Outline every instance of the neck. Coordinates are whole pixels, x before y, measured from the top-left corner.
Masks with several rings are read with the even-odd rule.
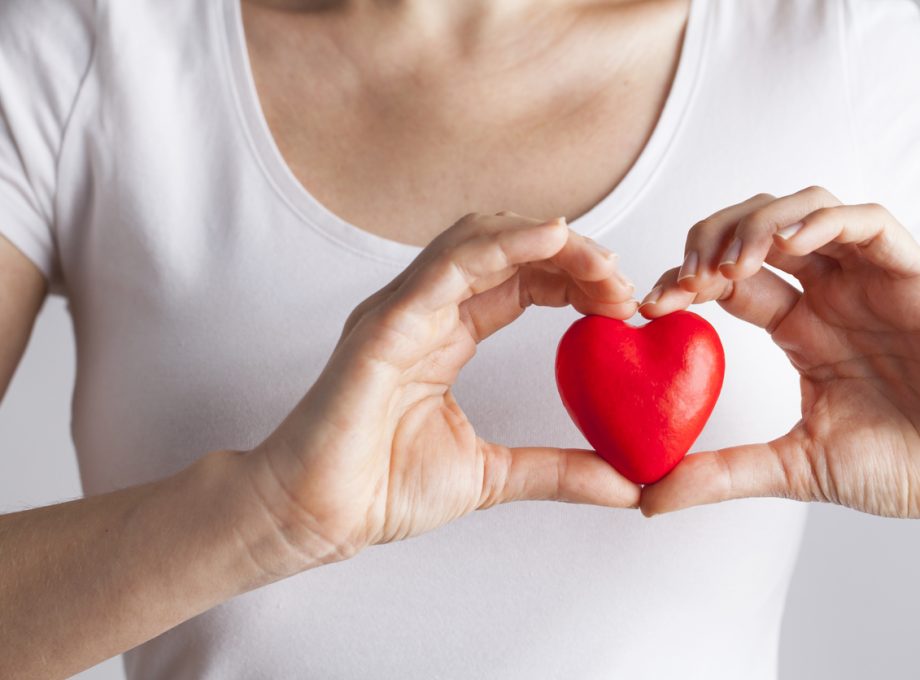
[[[270,10],[303,15],[334,14],[386,31],[394,27],[421,38],[446,39],[449,43],[460,37],[466,41],[486,39],[499,34],[511,24],[528,23],[559,11],[641,4],[646,0],[330,0],[244,0],[244,4]]]

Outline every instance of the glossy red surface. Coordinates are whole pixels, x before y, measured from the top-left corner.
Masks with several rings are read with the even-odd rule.
[[[590,315],[575,321],[561,338],[557,350],[555,368],[557,386],[563,403],[571,418],[597,453],[633,482],[645,484],[657,481],[671,470],[686,454],[701,432],[715,405],[723,382],[725,363],[722,345],[714,328],[700,316],[688,311],[678,311],[637,327],[609,317]]]

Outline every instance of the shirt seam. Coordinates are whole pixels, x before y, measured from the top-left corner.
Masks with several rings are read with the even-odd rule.
[[[99,0],[92,0],[90,31],[90,48],[89,55],[74,96],[61,128],[61,134],[54,160],[54,191],[51,204],[52,214],[50,218],[51,230],[51,237],[53,242],[52,263],[52,271],[59,280],[62,287],[66,288],[63,270],[60,261],[58,234],[59,221],[58,202],[61,183],[61,162],[63,151],[69,137],[76,111],[80,102],[90,75],[96,62],[98,35]]]

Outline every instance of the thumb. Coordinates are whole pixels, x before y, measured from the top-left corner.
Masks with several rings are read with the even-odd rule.
[[[553,500],[625,508],[638,508],[640,488],[620,474],[592,450],[585,449],[542,447],[519,447],[515,448],[480,440],[480,449],[483,455],[484,473],[481,495],[476,509],[484,509],[500,503],[521,500]]]
[[[689,455],[661,480],[642,489],[639,508],[646,517],[700,505],[747,497],[780,497],[803,501],[816,500],[814,470],[797,438],[791,433],[772,442],[739,446]]]

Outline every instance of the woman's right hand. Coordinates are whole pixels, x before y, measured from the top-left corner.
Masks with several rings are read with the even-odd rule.
[[[632,285],[618,272],[614,254],[569,229],[562,218],[545,223],[503,211],[495,215],[469,214],[434,239],[401,274],[353,309],[327,364],[308,392],[267,439],[247,454],[255,490],[296,558],[280,570],[289,573],[352,556],[366,546],[403,539],[435,528],[472,511],[508,501],[546,499],[619,507],[636,507],[640,491],[591,450],[533,446],[513,448],[478,437],[450,390],[461,369],[474,355],[479,342],[517,318],[529,304],[558,307],[569,304],[582,313],[626,319],[636,311]],[[514,396],[495,394],[497,400]]]

